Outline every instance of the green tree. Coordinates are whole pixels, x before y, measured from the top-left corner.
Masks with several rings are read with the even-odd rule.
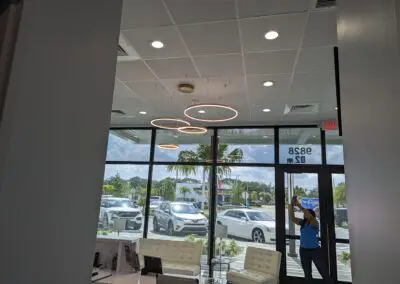
[[[307,195],[307,194],[304,188],[297,186],[295,186],[294,189],[294,195],[298,196],[299,198],[304,197],[308,196]]]
[[[256,191],[251,191],[250,198],[253,202],[254,201],[258,200],[258,192]]]
[[[179,189],[181,194],[183,195],[183,199],[186,200],[186,194],[190,192],[191,191],[190,188],[189,188],[185,186],[184,186]]]
[[[105,185],[109,185],[113,186],[113,191],[109,193],[117,197],[127,197],[131,194],[132,189],[129,183],[125,180],[120,177],[119,173],[118,172],[115,176],[111,177],[107,180],[105,181]],[[108,188],[111,189],[111,187]]]
[[[160,193],[159,195],[163,196],[166,200],[173,201],[175,200],[176,192],[175,188],[176,184],[171,178],[167,178],[161,181],[160,180],[160,185],[159,190],[160,188]]]
[[[336,206],[339,207],[343,207],[347,205],[346,196],[345,183],[340,183],[335,187],[334,192],[334,201]]]
[[[231,197],[232,203],[243,203],[244,201],[243,194],[244,190],[244,186],[242,184],[238,183],[237,183],[233,185],[231,191]]]
[[[202,161],[212,161],[212,149],[211,145],[200,144],[195,151],[186,150],[179,153],[177,162],[188,163],[198,163]],[[243,152],[240,148],[236,148],[229,152],[228,144],[219,144],[217,154],[217,162],[240,162],[243,158]],[[179,173],[185,176],[189,176],[191,174],[197,174],[197,167],[193,165],[169,165],[167,169],[171,172],[175,171],[177,174],[177,179]],[[211,176],[209,175],[210,167],[208,166],[203,166],[202,179],[202,196],[205,197],[206,183],[206,177],[208,173],[209,183],[210,183]],[[217,169],[217,175],[221,177],[229,175],[231,172],[231,168],[228,166],[218,166]],[[204,204],[202,201],[202,209],[204,209]]]
[[[109,184],[104,184],[102,190],[103,188],[103,194],[108,195],[113,195],[113,194],[115,190],[114,186]]]

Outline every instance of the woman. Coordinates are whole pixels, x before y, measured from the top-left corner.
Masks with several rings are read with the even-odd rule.
[[[325,263],[322,250],[319,245],[318,235],[319,231],[319,224],[316,218],[316,215],[314,211],[310,209],[305,209],[298,201],[297,197],[294,195],[292,203],[289,207],[289,211],[290,217],[293,222],[301,227],[300,232],[301,232],[300,241],[300,257],[302,266],[305,276],[305,280],[312,280],[312,263],[313,261],[323,279],[325,283],[332,283],[330,279],[326,263]],[[297,206],[303,213],[303,219],[295,218],[294,207]]]

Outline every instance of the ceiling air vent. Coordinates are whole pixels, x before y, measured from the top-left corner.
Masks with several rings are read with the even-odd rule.
[[[118,45],[117,48],[117,55],[120,56],[128,56],[128,53],[120,46],[122,45]]]
[[[317,8],[322,8],[335,7],[336,5],[336,0],[317,0],[316,7]]]
[[[285,106],[284,115],[291,115],[314,114],[318,113],[318,104],[300,104],[296,105],[287,105]]]
[[[112,114],[125,115],[125,114],[126,113],[121,110],[112,110],[111,112]]]

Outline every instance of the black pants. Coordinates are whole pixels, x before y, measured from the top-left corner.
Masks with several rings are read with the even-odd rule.
[[[333,283],[330,279],[328,270],[327,265],[324,260],[323,253],[321,248],[314,249],[310,249],[300,248],[300,256],[302,267],[304,271],[306,281],[307,280],[312,280],[312,263],[313,261],[318,271],[322,277],[324,281],[324,283]]]

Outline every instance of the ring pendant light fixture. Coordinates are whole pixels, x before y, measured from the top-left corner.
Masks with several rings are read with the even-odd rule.
[[[156,118],[158,119],[154,119],[149,123],[154,126],[162,129],[177,130],[181,127],[184,126],[190,126],[190,123],[184,120],[176,118]],[[176,126],[172,126],[164,124],[161,124],[166,122],[175,122],[176,124]]]
[[[179,127],[178,130],[179,132],[187,134],[198,134],[198,135],[207,133],[207,128],[195,126],[182,126],[184,127]]]
[[[172,150],[178,149],[180,147],[176,144],[160,144],[157,146],[161,149]]]
[[[204,122],[223,122],[235,119],[238,115],[238,111],[232,107],[224,105],[218,104],[197,104],[189,107],[185,109],[184,114],[187,117],[194,120]],[[211,119],[195,117],[193,116],[188,113],[192,110],[200,109],[202,110],[207,108],[214,108],[231,111],[232,115],[228,117],[224,118],[216,119]]]

